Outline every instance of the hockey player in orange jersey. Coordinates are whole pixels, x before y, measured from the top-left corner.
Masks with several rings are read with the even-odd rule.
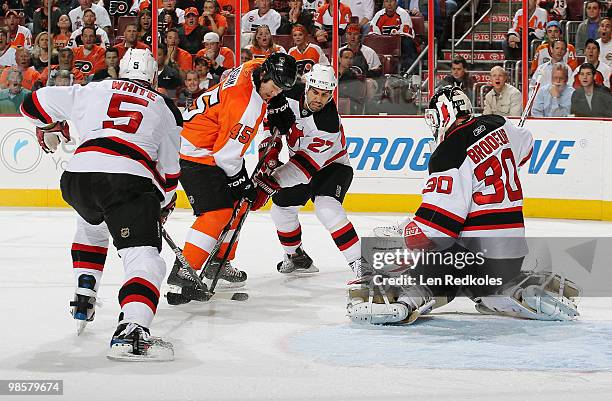
[[[221,233],[230,220],[235,203],[244,197],[252,203],[257,193],[245,167],[243,156],[249,147],[267,112],[268,124],[282,134],[286,134],[296,119],[281,91],[291,89],[296,81],[297,70],[295,58],[285,54],[275,53],[266,59],[249,61],[234,70],[220,83],[202,94],[191,108],[184,113],[184,126],[181,136],[180,162],[181,168],[181,181],[197,219],[188,231],[183,252],[184,256],[195,270],[200,270],[210,255]],[[231,266],[230,261],[234,256],[237,241],[232,248],[227,262],[220,266],[218,255],[211,255],[214,259],[204,274],[207,279],[211,280],[219,268],[219,286],[242,286],[247,278],[246,273]],[[172,293],[184,295],[190,291],[182,291],[186,287],[194,289],[195,285],[183,272],[180,263],[176,263],[168,278]],[[188,302],[196,298],[174,296],[175,304]],[[223,254],[227,248],[224,244],[218,254]],[[234,231],[229,231],[228,240]]]

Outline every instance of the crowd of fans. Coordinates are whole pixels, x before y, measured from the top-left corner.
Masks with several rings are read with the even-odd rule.
[[[235,65],[233,20],[241,17],[240,62],[278,52],[289,53],[297,59],[301,75],[317,63],[327,64],[332,60],[331,47],[334,7],[338,6],[340,47],[338,57],[340,111],[349,114],[418,114],[427,95],[421,92],[427,77],[425,72],[416,74],[414,68],[407,73],[425,46],[427,25],[428,0],[239,0],[243,15],[237,16],[237,0],[158,0],[158,50],[159,90],[174,98],[179,106],[187,107],[204,91],[221,80]],[[151,0],[78,0],[3,0],[0,12],[3,22],[0,30],[0,114],[16,114],[24,94],[45,85],[70,85],[117,77],[119,62],[128,48],[150,48],[153,43]],[[533,116],[587,116],[612,117],[610,82],[612,71],[612,29],[610,1],[585,1],[585,19],[576,27],[574,43],[567,43],[564,30],[570,17],[566,2],[529,0],[529,35],[531,88],[539,85],[532,112]],[[483,112],[514,116],[522,112],[522,89],[511,85],[509,73],[501,63],[491,66],[489,83],[483,91],[470,74],[471,65],[463,57],[455,57],[449,64],[447,77],[436,77],[436,84],[461,86]],[[434,33],[442,47],[447,43],[452,15],[468,0],[435,0],[434,7],[436,22]],[[522,44],[522,9],[518,9],[501,47],[507,60],[520,60]],[[373,37],[397,44],[397,51],[382,55],[376,46],[368,47]],[[50,37],[48,31],[48,4],[52,1]],[[458,27],[460,33],[469,27]]]

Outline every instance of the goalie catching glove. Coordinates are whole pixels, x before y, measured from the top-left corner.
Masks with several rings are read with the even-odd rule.
[[[57,149],[59,144],[63,138],[66,143],[70,141],[70,133],[68,123],[65,121],[58,121],[46,127],[36,127],[36,136],[39,144],[45,153],[54,153]]]
[[[271,176],[267,174],[263,173],[259,173],[254,177],[253,181],[256,185],[257,195],[254,201],[251,206],[251,210],[255,211],[259,209],[265,205],[270,197],[277,191],[281,188],[277,181]]]

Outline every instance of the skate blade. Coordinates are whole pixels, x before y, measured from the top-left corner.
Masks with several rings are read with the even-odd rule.
[[[413,324],[418,318],[427,313],[432,309],[435,303],[435,302],[434,298],[428,302],[417,309],[410,314],[407,320],[404,324],[409,325]]]
[[[173,348],[151,345],[145,354],[137,355],[132,353],[132,346],[127,344],[123,345],[119,344],[114,344],[106,355],[109,360],[121,362],[165,362],[174,360],[174,353]]]
[[[223,280],[219,280],[215,289],[215,290],[220,291],[236,289],[245,287],[247,281],[243,282],[231,282]]]
[[[284,274],[290,276],[306,276],[314,274],[319,272],[319,270],[314,264],[309,267],[310,268],[303,269],[299,269],[299,268],[287,273],[281,272],[279,273]]]

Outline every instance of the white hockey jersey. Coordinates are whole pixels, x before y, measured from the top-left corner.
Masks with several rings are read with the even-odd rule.
[[[317,113],[310,112],[304,104],[304,84],[296,84],[294,88],[286,94],[289,105],[296,117],[296,121],[286,138],[290,158],[288,162],[274,170],[272,177],[278,182],[281,187],[290,187],[300,184],[309,183],[313,175],[320,170],[332,163],[338,163],[350,165],[346,147],[346,141],[338,112],[334,101],[332,100]],[[265,131],[265,135],[270,135],[269,131]]]
[[[172,198],[178,184],[179,170],[179,148],[182,119],[180,112],[170,99],[133,81],[119,79],[109,80],[91,83],[86,86],[76,85],[65,87],[46,87],[34,92],[25,99],[21,107],[22,114],[37,126],[42,127],[56,121],[71,120],[80,134],[80,143],[73,156],[67,164],[66,170],[73,172],[101,172],[130,174],[150,178],[165,200],[163,206]]]
[[[502,116],[488,115],[474,118],[447,133],[445,139],[432,154],[429,163],[429,175],[422,192],[422,203],[416,212],[414,220],[424,233],[435,242],[447,242],[451,239],[458,240],[460,244],[475,252],[486,250],[484,256],[492,259],[517,258],[526,255],[528,250],[524,236],[524,225],[522,209],[523,195],[518,169],[530,159],[533,147],[533,137],[528,130],[516,126]]]

